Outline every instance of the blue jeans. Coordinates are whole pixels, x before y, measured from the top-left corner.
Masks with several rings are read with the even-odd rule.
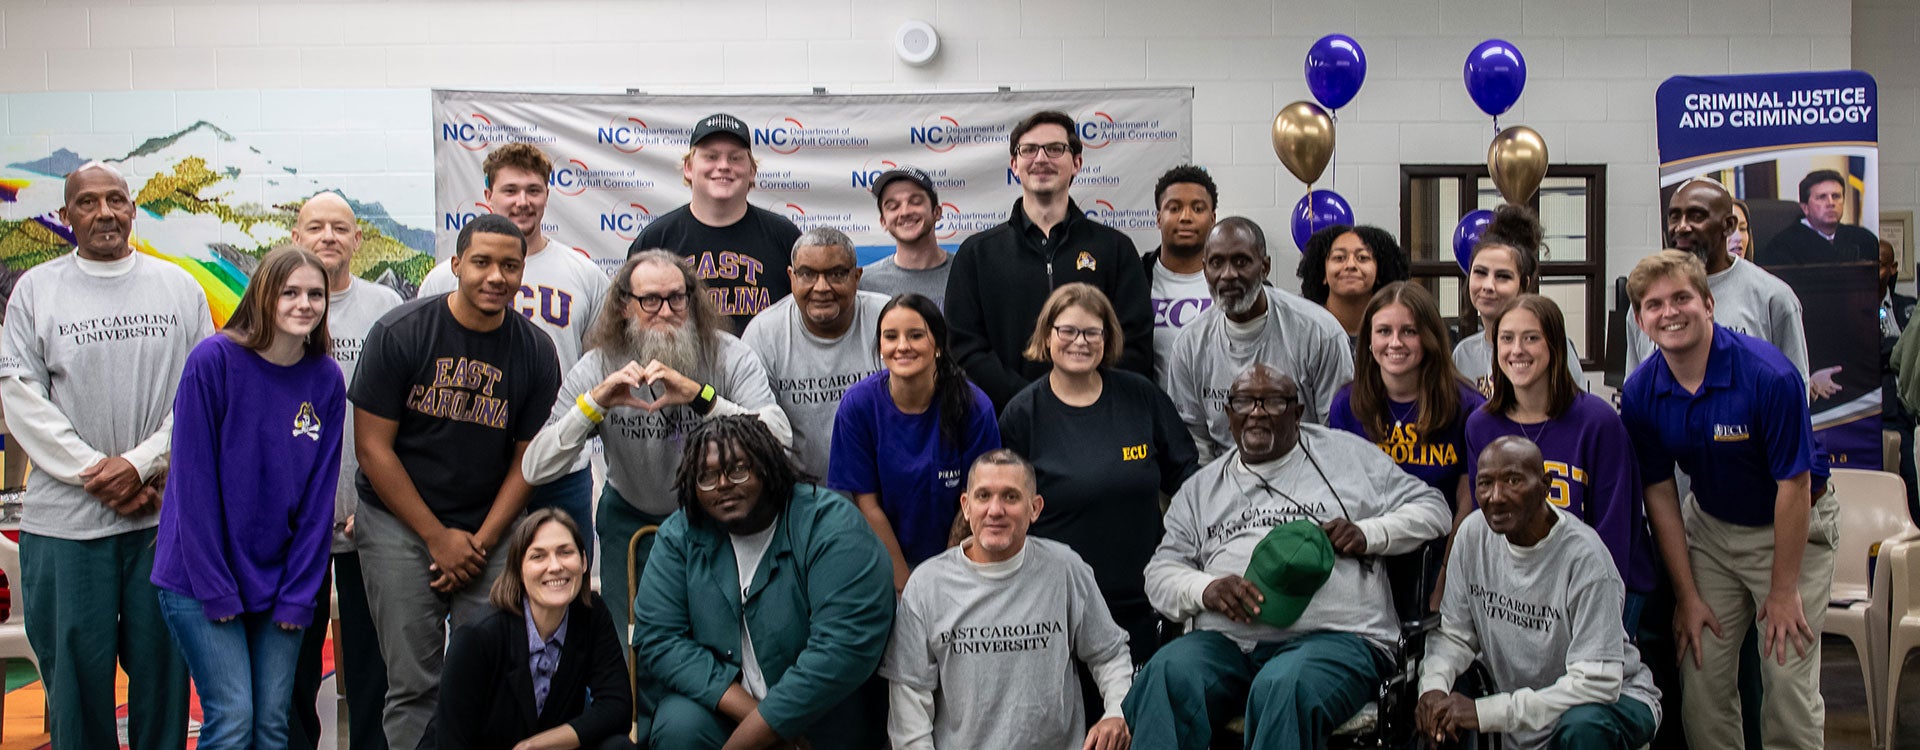
[[[199,694],[203,722],[197,746],[203,750],[247,749],[255,747],[287,747],[291,695],[303,632],[280,628],[267,612],[243,614],[225,622],[209,621],[199,601],[162,589],[157,593],[163,616],[187,664]]]
[[[528,512],[550,507],[559,509],[566,513],[579,527],[584,543],[582,560],[591,561],[596,540],[593,513],[592,480],[591,469],[582,469],[541,485],[533,487],[526,506]]]

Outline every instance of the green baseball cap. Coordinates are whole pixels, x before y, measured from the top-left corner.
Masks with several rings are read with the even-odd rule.
[[[1301,519],[1274,527],[1256,546],[1251,556],[1245,575],[1265,597],[1257,619],[1276,627],[1285,628],[1297,621],[1316,593],[1329,578],[1335,562],[1335,553],[1325,532],[1313,521]]]

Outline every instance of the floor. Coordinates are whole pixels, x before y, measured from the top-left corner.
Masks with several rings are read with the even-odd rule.
[[[1827,700],[1826,746],[1831,750],[1872,750],[1865,706],[1865,693],[1855,652],[1847,640],[1829,637],[1823,643],[1825,662],[1822,674],[1822,691]],[[0,750],[41,750],[49,747],[48,736],[41,731],[43,706],[40,686],[24,663],[17,662],[8,671],[4,726],[0,726]],[[1893,750],[1920,750],[1920,651],[1905,666],[1899,703],[1900,718]],[[337,748],[345,731],[343,711],[337,709],[337,689],[331,676],[322,684],[318,709],[323,730],[321,747]]]

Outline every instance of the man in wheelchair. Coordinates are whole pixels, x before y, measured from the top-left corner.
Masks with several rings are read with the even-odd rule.
[[[1166,618],[1192,621],[1193,631],[1158,651],[1137,676],[1124,708],[1137,747],[1202,750],[1226,721],[1243,714],[1246,747],[1322,747],[1336,727],[1376,696],[1379,686],[1396,668],[1394,652],[1400,633],[1387,574],[1377,557],[1410,552],[1447,533],[1451,515],[1440,493],[1400,469],[1371,443],[1347,433],[1299,422],[1303,408],[1294,378],[1258,363],[1236,377],[1224,402],[1236,447],[1197,472],[1175,496],[1165,520],[1165,536],[1145,572],[1148,600]]]
[[[1624,588],[1607,547],[1592,529],[1547,502],[1548,484],[1539,447],[1521,436],[1495,439],[1480,455],[1474,489],[1481,509],[1468,516],[1455,535],[1443,600],[1441,630],[1428,638],[1426,658],[1421,662],[1417,725],[1421,736],[1440,743],[1464,731],[1505,734],[1507,748],[1639,748],[1652,740],[1659,718],[1660,694],[1621,625]],[[1486,665],[1499,692],[1476,699],[1453,691],[1454,680],[1477,659]]]

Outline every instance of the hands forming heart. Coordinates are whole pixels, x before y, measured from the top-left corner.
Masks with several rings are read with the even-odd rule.
[[[690,403],[699,393],[702,386],[656,359],[643,367],[633,360],[610,374],[590,391],[589,396],[605,409],[628,407],[654,412],[672,406]]]

